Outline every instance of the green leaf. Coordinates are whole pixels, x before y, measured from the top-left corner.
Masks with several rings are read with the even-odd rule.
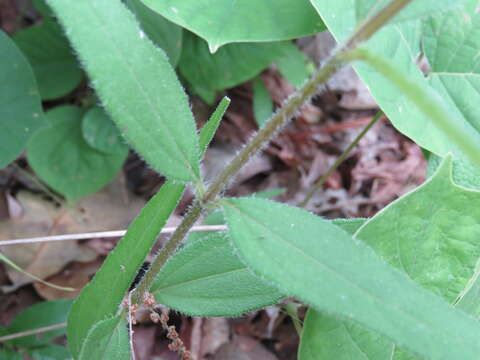
[[[303,85],[310,75],[315,70],[315,66],[309,58],[301,51],[298,48],[293,42],[285,42],[282,54],[275,62],[282,76],[292,85],[297,88],[299,88]]]
[[[65,347],[51,344],[38,348],[33,349],[28,351],[28,353],[33,359],[38,360],[68,360],[72,358],[70,353]]]
[[[271,96],[265,86],[261,78],[257,77],[253,83],[253,108],[255,119],[259,127],[262,127],[268,119],[272,116],[273,108],[273,102]]]
[[[202,128],[199,135],[199,145],[202,155],[206,151],[217,130],[221,120],[228,107],[230,103],[230,99],[228,97],[224,97],[220,102],[211,116],[209,120],[205,124]]]
[[[426,288],[452,302],[457,298],[474,274],[480,253],[480,244],[477,240],[480,236],[480,192],[457,186],[452,182],[452,157],[447,157],[429,180],[418,188],[389,205],[362,226],[354,236],[374,248],[377,253],[391,265],[400,269],[416,282]]]
[[[163,185],[155,196],[147,203],[138,216],[129,227],[126,234],[106,259],[92,281],[86,286],[73,306],[69,315],[68,326],[68,337],[69,347],[73,355],[77,357],[90,329],[100,321],[116,315],[119,306],[140,267],[165,223],[175,208],[184,191],[184,185],[168,182]]]
[[[461,159],[457,159],[453,161],[453,169],[452,174],[454,183],[461,186],[472,189],[480,190],[480,168],[474,166],[467,161]],[[442,161],[442,158],[432,153],[428,158],[427,177],[431,177],[438,167]]]
[[[49,100],[61,97],[69,93],[79,85],[84,75],[65,36],[60,26],[53,20],[49,17],[44,17],[43,23],[21,30],[14,35],[14,39],[16,43],[26,56],[32,66],[37,82],[42,100]]]
[[[199,171],[198,142],[193,116],[190,110],[187,98],[165,54],[148,39],[137,23],[133,14],[119,1],[88,0],[82,1],[48,0],[48,4],[53,8],[86,69],[98,94],[106,109],[128,142],[153,168],[174,179],[184,181],[192,181],[200,178]]]
[[[0,168],[2,168],[15,159],[21,152],[32,134],[38,129],[45,125],[40,98],[32,69],[22,53],[15,44],[4,32],[0,30],[0,49],[2,56],[2,60],[0,63],[0,81],[4,89],[9,89],[0,92]]]
[[[165,51],[173,67],[175,67],[178,62],[181,53],[182,45],[182,28],[169,21],[143,4],[140,0],[125,0],[126,4],[132,12],[136,15],[141,27],[152,41],[163,50]]]
[[[391,359],[393,349],[394,345],[382,336],[374,332],[365,329],[348,321],[343,321],[339,318],[316,311],[314,308],[310,308],[305,318],[298,355],[298,360],[313,360],[322,359],[348,360],[352,359],[359,360],[387,360]]]
[[[120,171],[128,152],[126,147],[122,153],[108,154],[102,153],[90,147],[83,138],[81,125],[83,110],[77,107],[65,105],[53,109],[46,114],[51,126],[37,131],[28,144],[27,149],[27,158],[30,165],[39,176],[50,186],[55,190],[66,196],[70,201],[74,201],[81,197],[97,191],[112,180]]]
[[[180,73],[191,85],[193,91],[204,98],[205,102],[211,102],[209,98],[210,95],[204,96],[203,91],[210,93],[232,87],[251,79],[257,75],[277,58],[282,54],[283,49],[285,42],[261,43],[259,44],[253,43],[231,44],[222,48],[214,54],[211,54],[208,49],[207,43],[200,38],[189,32],[184,32],[184,44],[181,57],[178,65]]]
[[[472,36],[472,42],[461,42],[462,38],[450,34],[457,32],[469,33],[468,26],[469,21],[462,21],[469,18],[473,24],[478,24],[478,16],[470,9],[462,9],[461,5],[467,2],[466,0],[451,0],[442,2],[440,7],[437,1],[430,0],[414,2],[396,17],[394,23],[381,29],[364,47],[370,52],[378,56],[390,59],[398,70],[403,71],[404,77],[426,91],[433,91],[442,96],[444,104],[455,117],[458,128],[462,129],[472,137],[478,137],[478,132],[475,128],[475,122],[471,111],[466,111],[462,104],[455,104],[444,87],[436,73],[435,62],[430,75],[426,78],[415,62],[421,53],[420,43],[427,32],[431,20],[421,20],[426,16],[451,18],[458,26],[443,26],[439,39],[451,38],[457,43],[452,47],[444,47],[442,51],[450,59],[450,53],[466,47],[479,48],[478,37]],[[459,158],[465,157],[457,145],[449,139],[450,134],[434,124],[431,118],[417,108],[409,98],[380,74],[373,70],[366,64],[358,63],[355,68],[382,109],[397,129],[412,139],[422,147],[442,157],[451,152]],[[375,0],[356,0],[351,5],[343,1],[333,2],[322,0],[311,0],[332,33],[339,42],[344,41],[353,31],[354,25],[360,22],[376,2]],[[471,105],[475,100],[471,95],[473,90],[469,84],[463,84],[469,87],[456,88],[456,93],[469,94],[463,98],[462,102],[469,101]],[[426,54],[429,61],[433,57],[430,49]],[[451,81],[455,82],[464,76],[459,76]],[[465,60],[464,63],[473,62],[478,60]],[[411,20],[404,22],[400,20]]]
[[[43,302],[36,304],[19,313],[8,327],[8,330],[11,334],[40,328],[65,322],[73,300],[62,299],[62,300]],[[5,343],[11,346],[26,347],[40,346],[47,343],[51,340],[65,333],[65,328],[61,328],[36,335],[32,335],[11,340]]]
[[[123,316],[119,315],[105,320],[97,321],[89,332],[81,351],[79,358],[79,360],[104,359],[129,360],[131,359],[129,340],[129,334],[127,328],[127,324]]]
[[[174,255],[161,270],[151,288],[158,302],[183,313],[193,316],[209,317],[214,316],[238,316],[243,313],[274,304],[283,295],[274,287],[265,283],[253,275],[247,267],[238,259],[224,234],[216,233],[186,246]]]
[[[184,0],[180,2],[173,0],[158,1],[154,0],[142,0],[145,4],[171,21],[188,29],[207,41],[212,52],[216,51],[222,45],[233,42],[250,42],[284,40],[291,39],[314,34],[324,30],[323,23],[316,14],[310,3],[306,0],[297,0],[293,2],[289,0],[266,0],[262,1],[246,0],[239,2],[232,0]]]
[[[85,140],[91,147],[102,152],[110,154],[124,154],[129,150],[125,143],[117,128],[108,115],[99,107],[93,107],[84,114],[82,121],[82,133]]]
[[[293,295],[323,311],[342,316],[364,325],[390,338],[398,344],[431,359],[443,359],[452,358],[475,359],[480,349],[476,336],[480,330],[480,325],[462,312],[454,309],[443,300],[417,285],[404,274],[386,264],[364,243],[354,239],[338,227],[306,211],[265,200],[250,198],[223,200],[232,240],[241,257],[255,272],[278,285],[286,294]]]

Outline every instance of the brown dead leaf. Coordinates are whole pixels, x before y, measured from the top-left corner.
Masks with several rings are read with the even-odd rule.
[[[277,357],[267,350],[264,346],[254,339],[250,337],[246,336],[235,336],[234,341],[224,345],[219,349],[213,358],[213,360],[278,360]]]
[[[123,182],[117,179],[103,190],[85,198],[77,203],[75,207],[65,207],[58,208],[41,196],[24,191],[17,194],[17,199],[23,208],[25,214],[16,218],[0,221],[0,239],[12,239],[52,235],[123,229],[137,215],[144,202],[138,199],[129,200],[124,188]],[[43,279],[58,273],[65,265],[72,261],[87,262],[94,260],[97,256],[96,252],[90,248],[75,241],[64,241],[62,242],[51,242],[10,246],[0,246],[0,250],[12,261],[25,270]],[[4,291],[11,291],[25,284],[32,282],[31,278],[10,268],[8,274],[13,286],[5,287]]]
[[[63,287],[70,287],[75,289],[75,291],[65,291],[48,286],[39,282],[34,282],[33,284],[38,294],[45,299],[50,301],[65,298],[69,298],[73,299],[78,296],[85,285],[89,282],[91,278],[99,268],[103,262],[99,259],[86,263],[74,262],[68,265],[62,272],[47,279],[47,281],[56,285]]]

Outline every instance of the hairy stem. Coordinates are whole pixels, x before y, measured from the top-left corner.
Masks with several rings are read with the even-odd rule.
[[[175,251],[190,229],[200,217],[208,204],[214,201],[217,197],[230,183],[241,168],[271,139],[312,96],[316,94],[319,86],[323,84],[339,69],[347,62],[349,53],[361,43],[367,40],[404,7],[413,0],[392,0],[388,5],[364,23],[336,53],[328,59],[322,67],[294,94],[286,102],[266,123],[221,173],[215,181],[209,186],[201,199],[196,200],[177,229],[157,255],[150,267],[134,292],[132,299],[135,304],[140,303],[152,284],[155,277],[168,259]]]
[[[317,190],[321,188],[325,182],[339,166],[356,146],[359,142],[365,135],[373,126],[383,115],[383,111],[378,111],[377,113],[368,124],[356,137],[353,141],[342,153],[336,160],[334,163],[320,178],[312,187],[308,192],[303,201],[297,205],[300,207],[305,207],[311,199]]]

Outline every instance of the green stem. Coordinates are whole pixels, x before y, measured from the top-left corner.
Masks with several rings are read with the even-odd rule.
[[[357,146],[359,142],[378,120],[383,116],[383,112],[380,109],[365,128],[358,134],[354,140],[342,153],[336,160],[335,162],[321,177],[312,187],[308,192],[303,201],[297,205],[300,207],[305,207],[312,198],[316,191],[320,189],[324,184],[325,182],[339,166],[356,146]]]
[[[215,201],[217,197],[230,183],[241,168],[279,131],[286,125],[293,115],[318,91],[318,87],[323,84],[340,68],[348,61],[350,52],[356,48],[360,43],[367,40],[390,19],[412,0],[392,0],[388,5],[357,30],[347,42],[345,46],[342,47],[332,56],[325,63],[304,86],[288,99],[286,103],[276,112],[240,152],[221,173],[218,177],[207,189],[203,197],[196,201],[184,218],[178,228],[157,255],[148,271],[140,282],[132,297],[133,303],[137,304],[141,302],[151,286],[157,274],[173,253],[191,228],[200,217],[209,203]]]

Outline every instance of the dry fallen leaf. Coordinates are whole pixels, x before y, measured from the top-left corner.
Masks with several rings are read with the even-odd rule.
[[[131,220],[138,214],[144,202],[140,199],[130,200],[125,192],[123,183],[118,179],[102,190],[102,191],[87,197],[80,201],[73,207],[65,206],[58,208],[41,196],[24,191],[17,194],[17,198],[23,209],[23,216],[0,221],[0,240],[13,239],[60,234],[66,234],[121,229],[126,227]],[[65,265],[72,261],[87,262],[94,260],[97,256],[96,252],[90,248],[75,241],[63,241],[9,246],[0,246],[0,250],[12,261],[25,270],[43,279],[58,273]],[[23,285],[30,283],[32,279],[12,269],[6,270],[13,285],[4,287],[3,291],[12,291]]]

